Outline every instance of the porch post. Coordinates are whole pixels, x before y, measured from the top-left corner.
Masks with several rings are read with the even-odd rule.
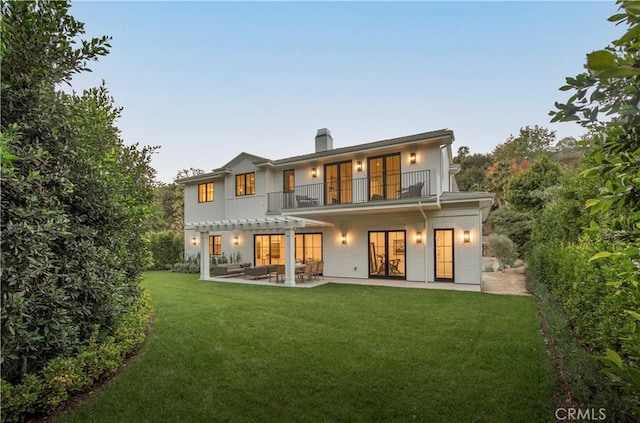
[[[287,286],[295,287],[295,230],[290,228],[285,230],[285,279],[284,284]]]
[[[210,265],[208,251],[208,232],[200,232],[200,280],[210,280]]]

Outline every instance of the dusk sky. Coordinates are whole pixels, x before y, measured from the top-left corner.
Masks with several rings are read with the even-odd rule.
[[[330,128],[335,148],[446,128],[455,131],[454,154],[458,147],[468,145],[473,153],[488,153],[525,125],[540,125],[557,131],[557,139],[585,133],[576,123],[549,124],[554,101],[566,101],[569,94],[558,90],[567,77],[583,72],[586,53],[605,47],[624,31],[606,20],[617,10],[613,2],[74,2],[70,14],[85,24],[86,36],[112,35],[112,53],[90,66],[94,72],[74,79],[75,91],[98,85],[103,78],[117,105],[125,108],[118,124],[125,142],[162,146],[152,161],[159,181],[171,182],[178,170],[193,167],[208,171],[222,166],[243,151],[274,160],[313,152],[316,129]]]

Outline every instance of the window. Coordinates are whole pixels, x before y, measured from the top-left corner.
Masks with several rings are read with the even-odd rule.
[[[283,191],[286,193],[290,193],[294,192],[295,186],[295,171],[293,170],[287,170],[283,172]]]
[[[255,194],[255,172],[249,173],[236,175],[236,196],[252,195]]]
[[[221,236],[219,235],[211,235],[213,236],[209,236],[209,255],[221,255],[222,251],[221,244]]]
[[[297,262],[305,263],[309,261],[323,261],[322,250],[322,234],[318,233],[312,234],[295,234],[295,258]]]
[[[255,251],[255,265],[284,264],[285,260],[284,241],[284,235],[279,234],[277,235],[254,235]]]
[[[209,202],[214,202],[214,185],[213,181],[208,183],[198,184],[198,203]]]
[[[285,236],[282,234],[275,234],[271,235],[254,235],[255,255],[255,265],[281,264],[285,264]],[[295,255],[295,260],[304,263],[308,261],[323,261],[322,250],[322,233],[313,233],[311,234],[296,234],[294,243]]]

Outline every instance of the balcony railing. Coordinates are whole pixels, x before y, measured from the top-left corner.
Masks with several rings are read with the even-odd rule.
[[[329,184],[321,183],[296,186],[293,192],[276,192],[268,193],[268,212],[313,207],[319,207],[343,204],[350,204],[377,203],[412,198],[422,198],[431,196],[430,189],[430,170],[418,171],[345,180]]]

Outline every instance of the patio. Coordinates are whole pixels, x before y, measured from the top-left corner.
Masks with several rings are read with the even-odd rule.
[[[421,282],[413,282],[383,279],[361,279],[333,277],[326,277],[323,279],[317,279],[309,281],[300,282],[296,280],[295,288],[313,288],[330,283],[341,284],[362,285],[388,287],[426,289],[432,289],[475,292],[481,292],[481,288],[479,285],[465,284],[457,284],[445,282],[431,282],[427,283]],[[224,282],[241,284],[271,286],[285,286],[281,283],[276,283],[275,278],[266,279],[223,278],[211,277],[208,281],[219,282]]]

